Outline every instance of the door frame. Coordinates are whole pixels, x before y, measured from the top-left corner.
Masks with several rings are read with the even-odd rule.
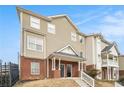
[[[66,65],[71,65],[71,76],[69,77],[72,77],[72,64],[68,64]],[[67,68],[66,70],[66,78],[67,76]]]
[[[60,68],[61,66],[62,65],[64,66],[64,76],[65,78],[65,64],[64,64],[60,64]],[[60,78],[61,76],[61,72],[60,73]],[[61,68],[60,69],[61,70]]]

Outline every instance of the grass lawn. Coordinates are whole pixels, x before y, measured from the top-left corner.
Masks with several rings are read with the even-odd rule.
[[[95,81],[96,85],[95,83],[96,87],[114,87],[114,83],[116,82],[112,81],[107,81],[101,80],[97,80]]]
[[[46,80],[41,80],[29,81],[21,82],[17,82],[14,87],[80,87],[74,80],[70,79],[44,79]]]

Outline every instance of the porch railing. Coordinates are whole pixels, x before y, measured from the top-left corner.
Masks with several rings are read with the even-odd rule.
[[[92,87],[96,86],[95,85],[95,79],[94,79],[90,76],[84,72],[82,70],[81,72],[81,80],[85,81],[86,83]]]
[[[106,61],[108,60],[103,60],[102,62],[102,66],[118,66],[118,62],[116,61],[110,60]]]
[[[115,82],[115,87],[124,87],[124,86],[123,86],[117,82]]]

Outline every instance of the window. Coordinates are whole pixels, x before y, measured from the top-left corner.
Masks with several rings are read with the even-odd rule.
[[[35,17],[30,16],[30,26],[37,29],[40,29],[40,19],[39,19]]]
[[[80,57],[83,57],[83,52],[80,52]]]
[[[76,41],[76,33],[75,32],[71,32],[71,39],[72,41]]]
[[[31,74],[34,75],[39,75],[40,73],[40,64],[35,62],[32,62],[31,65]]]
[[[27,49],[31,50],[40,51],[38,52],[43,52],[43,40],[39,38],[35,37],[27,36]]]
[[[48,32],[54,34],[55,34],[55,25],[50,23],[48,23]]]

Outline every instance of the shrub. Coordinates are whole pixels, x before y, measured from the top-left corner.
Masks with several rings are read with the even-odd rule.
[[[85,72],[93,78],[96,78],[97,75],[101,73],[99,70],[95,69],[92,69],[88,71]]]
[[[122,77],[117,81],[124,86],[124,77]]]

